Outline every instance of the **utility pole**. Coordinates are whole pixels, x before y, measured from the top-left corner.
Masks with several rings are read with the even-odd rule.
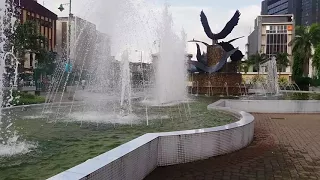
[[[67,44],[68,44],[67,52],[67,56],[68,74],[70,71],[71,60],[70,56],[71,42],[71,23],[73,15],[72,14],[72,0],[70,0],[69,3],[61,4],[60,3],[60,7],[58,9],[62,12],[64,9],[63,5],[69,5],[69,9],[68,26],[68,40]]]

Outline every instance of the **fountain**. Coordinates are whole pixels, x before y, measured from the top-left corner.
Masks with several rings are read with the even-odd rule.
[[[121,110],[120,114],[123,115],[125,115],[125,113],[130,114],[132,113],[132,108],[131,97],[132,99],[131,92],[131,74],[129,64],[129,58],[128,51],[124,51],[122,55],[121,77],[121,93],[120,104]]]
[[[11,156],[17,154],[23,154],[29,152],[33,148],[35,148],[36,144],[30,143],[22,140],[15,129],[12,119],[10,114],[2,111],[2,106],[12,106],[13,99],[13,90],[16,89],[18,76],[18,66],[19,62],[14,53],[14,47],[10,43],[10,39],[7,38],[14,33],[14,25],[17,20],[14,13],[15,11],[15,7],[13,3],[3,1],[0,7],[0,16],[1,20],[0,27],[0,60],[1,58],[0,67],[0,75],[1,73],[0,82],[0,145],[0,156]],[[6,71],[5,67],[7,64],[14,69],[14,75],[10,74]],[[5,96],[9,95],[9,97]],[[6,87],[3,86],[6,85]]]
[[[176,35],[173,30],[172,17],[169,13],[168,6],[166,6],[163,12],[161,25],[159,30],[160,44],[159,56],[156,65],[156,70],[155,91],[153,97],[155,97],[155,104],[166,104],[171,103],[180,102],[186,99],[186,66],[185,62],[186,46],[186,42],[185,40],[186,36],[182,31],[181,38]]]
[[[268,73],[267,78],[267,82],[268,86],[267,93],[277,95],[279,95],[279,86],[278,82],[277,65],[276,59],[277,58],[273,57],[267,63]]]
[[[112,12],[112,16],[102,15],[108,19],[98,18],[104,21],[100,24],[107,24],[111,39],[105,39],[98,36],[92,46],[86,46],[84,56],[76,55],[82,51],[76,48],[82,41],[77,41],[80,37],[74,37],[76,43],[71,47],[71,54],[78,58],[71,59],[72,71],[65,67],[66,61],[57,59],[58,66],[55,71],[47,97],[46,104],[17,107],[5,109],[6,114],[0,119],[0,156],[7,156],[0,159],[2,167],[0,173],[6,179],[17,179],[21,177],[31,179],[35,177],[45,179],[64,169],[69,168],[114,148],[146,133],[153,133],[205,128],[229,124],[235,121],[235,117],[214,111],[207,112],[208,105],[213,99],[195,98],[194,102],[189,104],[186,91],[186,34],[177,35],[174,31],[172,25],[172,18],[166,5],[162,18],[162,23],[155,22],[160,25],[158,37],[153,37],[154,30],[148,26],[149,18],[154,21],[154,17],[144,16],[139,16],[138,11],[131,9],[136,8],[140,10],[145,6],[144,2],[131,0],[110,1]],[[154,39],[159,39],[159,50],[152,49],[149,55],[158,52],[159,61],[153,62],[155,73],[155,81],[146,86],[145,79],[142,79],[143,92],[138,93],[133,84],[134,65],[138,63],[134,55],[136,49],[151,49]],[[6,42],[2,41],[0,46],[2,50],[0,55],[3,61],[7,59],[13,62],[16,58],[10,54],[11,48],[3,50]],[[102,7],[102,12],[106,12],[105,7],[106,1],[97,1],[94,5],[96,10]],[[202,90],[202,81],[196,81],[197,96]],[[87,83],[86,89],[78,88],[79,84],[84,78]],[[214,83],[209,80],[209,94],[213,95]],[[151,100],[154,106],[141,103],[143,99]],[[4,73],[4,63],[0,63],[0,73]],[[16,78],[12,77],[12,87]],[[0,32],[3,41],[5,36]],[[114,50],[103,51],[109,48]],[[95,55],[88,56],[89,52]],[[143,39],[147,42],[143,45]],[[228,95],[228,86],[226,90]]]

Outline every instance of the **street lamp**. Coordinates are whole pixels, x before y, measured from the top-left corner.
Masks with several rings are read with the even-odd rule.
[[[72,4],[71,0],[68,2],[70,3],[60,4],[60,5],[58,9],[62,12],[62,10],[63,12],[65,8],[64,7],[65,5],[69,5],[69,12],[68,27],[68,46],[67,50],[68,62],[68,71],[69,73],[69,68],[71,63],[70,52],[71,35],[71,20],[72,16],[73,16],[71,12],[72,12]]]

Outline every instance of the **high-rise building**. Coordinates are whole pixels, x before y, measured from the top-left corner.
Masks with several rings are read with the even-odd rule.
[[[302,7],[302,14],[301,18],[302,24],[303,25],[307,26],[312,24],[315,23],[320,23],[320,0],[302,0],[301,9]]]
[[[261,15],[274,15],[293,14],[295,18],[295,24],[300,25],[301,23],[301,11],[302,13],[301,2],[303,0],[263,0],[261,4]]]
[[[263,0],[261,4],[261,15],[270,15],[289,14],[293,14],[295,18],[295,24],[297,25],[301,25],[308,26],[314,23],[320,23],[320,0]]]

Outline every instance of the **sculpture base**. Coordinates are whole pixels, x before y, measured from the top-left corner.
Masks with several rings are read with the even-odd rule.
[[[237,96],[245,94],[247,94],[247,89],[243,86],[241,85],[242,81],[242,74],[238,73],[216,73],[214,74],[191,74],[189,79],[193,82],[193,86],[189,87],[189,93],[196,94],[218,95],[230,95]]]

